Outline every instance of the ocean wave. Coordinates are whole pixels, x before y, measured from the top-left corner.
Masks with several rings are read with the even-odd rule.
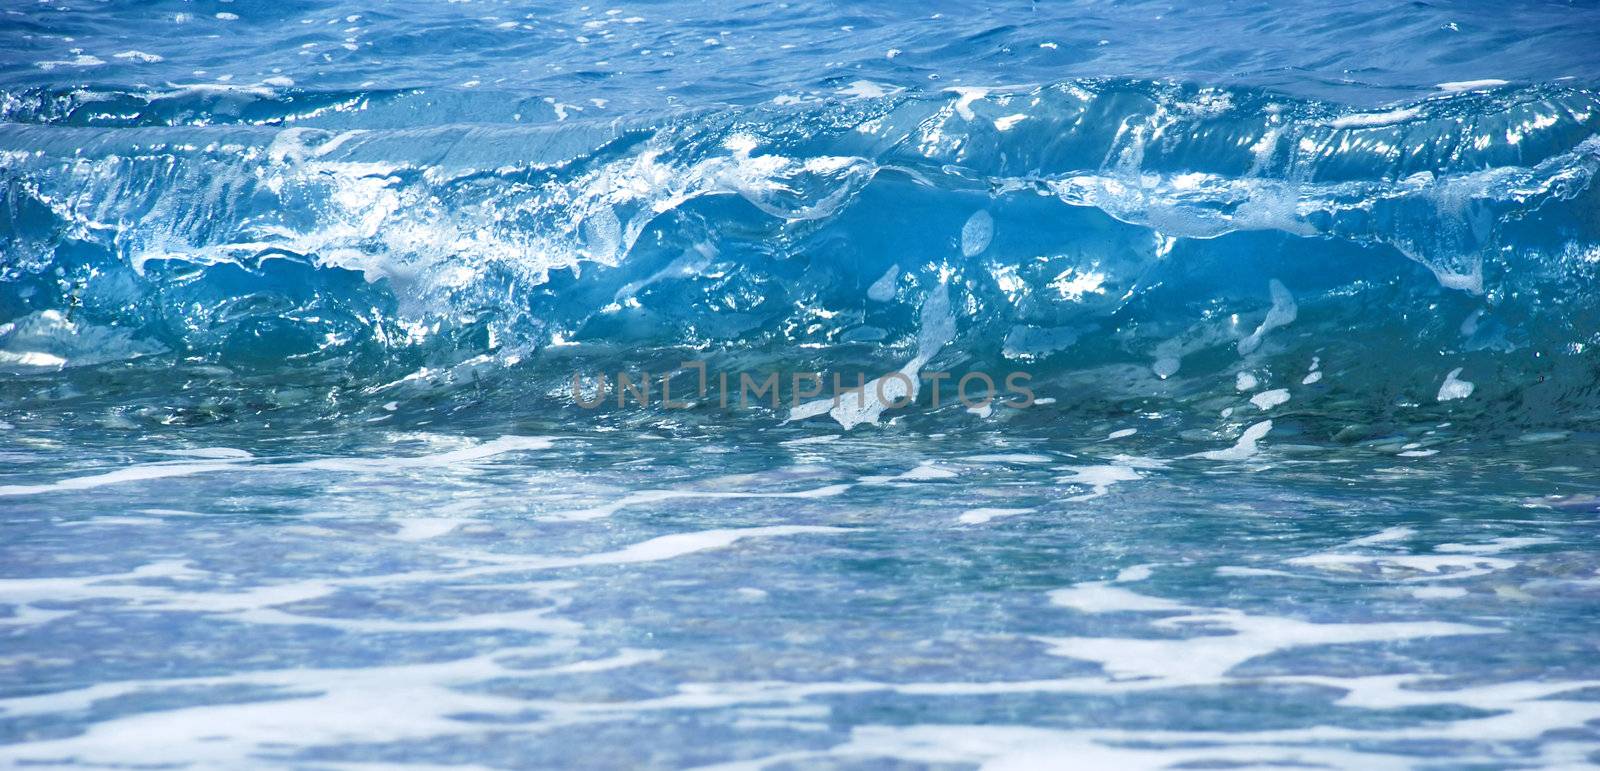
[[[0,233],[7,256],[0,280],[0,351],[12,369],[43,372],[148,356],[265,365],[355,357],[369,387],[417,372],[590,354],[612,367],[652,346],[824,368],[841,361],[899,365],[916,349],[922,300],[947,285],[960,322],[944,358],[974,366],[1022,365],[1096,381],[1095,392],[1158,396],[1257,369],[1346,366],[1345,387],[1370,404],[1435,390],[1452,369],[1480,378],[1475,404],[1522,398],[1557,371],[1589,374],[1600,235],[1593,178],[1600,165],[1600,96],[1578,88],[1492,86],[1366,111],[1258,91],[1127,80],[1083,80],[1049,85],[925,92],[870,83],[829,99],[780,99],[766,105],[602,122],[539,99],[487,107],[481,96],[454,122],[407,126],[396,104],[466,105],[443,92],[308,92],[281,84],[207,89],[26,91],[0,97]],[[103,351],[48,333],[45,315],[99,333]],[[1562,381],[1559,401],[1589,398],[1587,381]],[[1285,296],[1299,309],[1295,323],[1281,322]]]

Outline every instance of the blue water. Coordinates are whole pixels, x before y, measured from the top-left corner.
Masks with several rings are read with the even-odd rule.
[[[68,2],[0,5],[0,765],[102,768],[887,768],[1584,767],[1600,757],[1600,8],[1590,4],[1012,2],[993,5],[669,2],[585,6],[490,2]],[[740,377],[777,375],[775,400],[740,398]],[[649,374],[656,391],[618,393],[617,377]],[[832,400],[831,377],[867,392]]]

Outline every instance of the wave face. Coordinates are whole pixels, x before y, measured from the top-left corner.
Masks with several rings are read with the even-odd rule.
[[[561,120],[406,124],[405,115],[441,107],[441,99],[416,91],[312,91],[288,87],[20,90],[5,95],[0,147],[5,273],[0,283],[0,363],[30,384],[85,368],[190,366],[301,371],[351,406],[397,382],[438,395],[496,378],[497,401],[570,416],[574,400],[561,389],[576,365],[608,373],[692,357],[746,370],[893,371],[916,352],[929,296],[947,286],[957,322],[934,367],[1029,372],[1048,396],[1086,410],[1124,409],[1131,402],[1206,412],[1249,382],[1287,387],[1316,415],[1457,413],[1493,424],[1587,423],[1595,410],[1596,286],[1600,95],[1572,86],[1487,87],[1368,110],[1252,89],[1209,88],[1163,81],[1085,79],[1034,87],[906,91],[862,79],[834,93],[650,118],[590,119],[546,102],[460,101],[451,109],[560,112]]]

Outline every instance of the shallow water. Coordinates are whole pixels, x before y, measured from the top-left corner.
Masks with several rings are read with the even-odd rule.
[[[1586,6],[1034,4],[873,8],[791,3],[547,7],[526,3],[50,4],[6,10],[0,25],[0,763],[92,767],[718,767],[751,768],[1568,767],[1600,763],[1600,432],[1600,223],[1596,11]],[[673,372],[673,394],[586,407],[571,378]],[[716,376],[779,374],[778,403],[698,392],[693,361]],[[796,393],[795,373],[892,384],[874,400]],[[993,375],[993,404],[954,398],[965,373]],[[1009,407],[1009,373],[1023,375],[1035,403]]]
[[[15,761],[206,765],[413,762],[499,766],[954,764],[1253,762],[1373,767],[1425,762],[1570,765],[1593,755],[1596,706],[1594,499],[1542,497],[1596,488],[1596,446],[1583,440],[1451,445],[1425,464],[1378,449],[1269,453],[1242,463],[1157,457],[1162,441],[857,435],[825,442],[591,435],[473,440],[430,432],[394,430],[334,448],[309,440],[280,440],[267,457],[207,448],[181,456],[36,447],[8,452],[57,468],[46,488],[8,486],[6,534],[6,756]]]

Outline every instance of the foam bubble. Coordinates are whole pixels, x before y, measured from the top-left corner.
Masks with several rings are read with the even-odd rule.
[[[1464,368],[1458,367],[1449,372],[1440,387],[1437,396],[1437,401],[1442,402],[1467,398],[1473,393],[1475,387],[1473,383],[1458,378]]]
[[[962,227],[960,240],[962,254],[967,257],[974,257],[985,251],[989,246],[994,234],[994,223],[992,215],[986,210],[978,210],[969,217]]]

